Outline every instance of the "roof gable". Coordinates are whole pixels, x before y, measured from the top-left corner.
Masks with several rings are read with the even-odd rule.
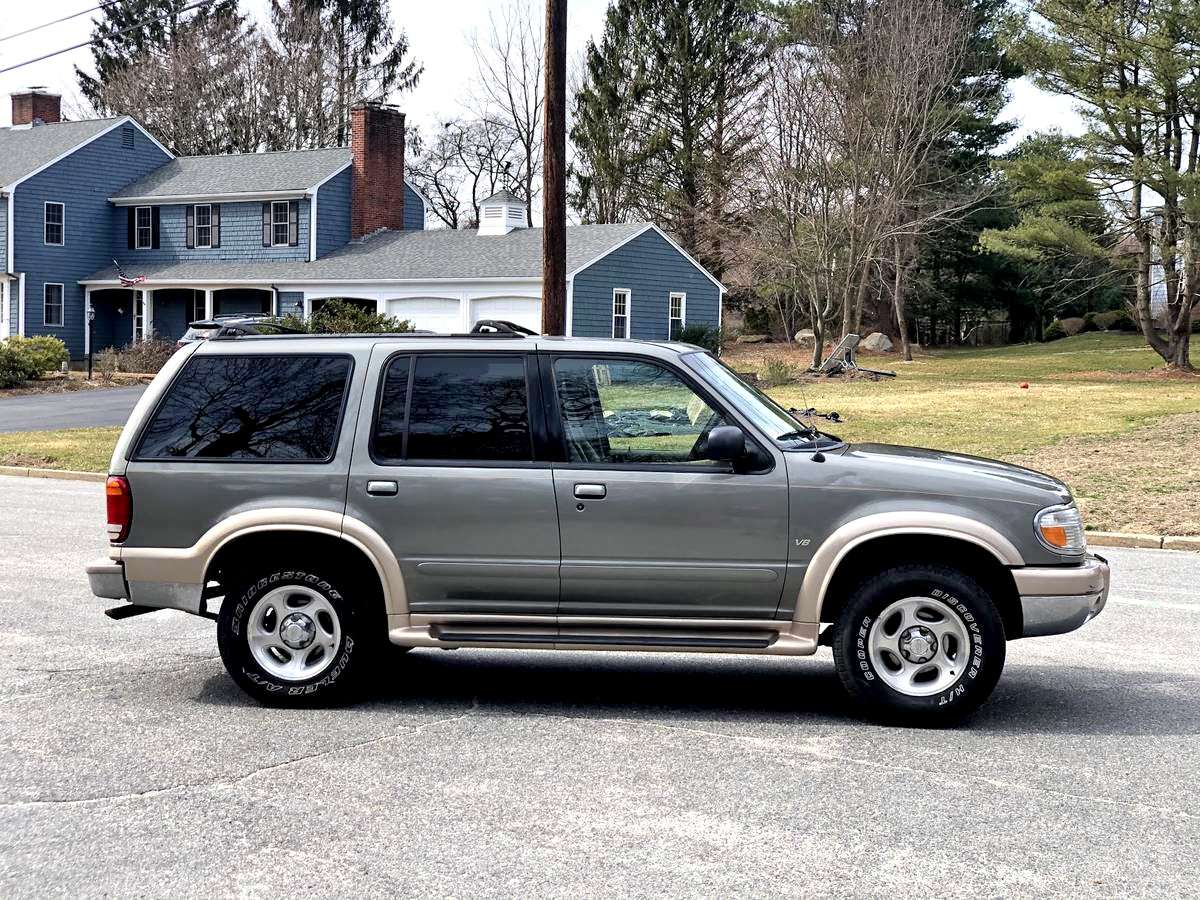
[[[123,117],[72,122],[61,122],[29,127],[14,127],[0,128],[0,189],[20,181],[82,146],[124,121],[132,121]]]

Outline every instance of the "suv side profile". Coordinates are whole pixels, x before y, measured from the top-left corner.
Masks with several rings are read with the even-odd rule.
[[[987,699],[1002,671],[1007,640],[1072,631],[1103,610],[1109,588],[1109,566],[1086,550],[1082,523],[1067,487],[1046,475],[1002,463],[938,451],[846,443],[795,418],[699,347],[676,343],[537,337],[500,333],[454,336],[412,335],[218,337],[181,348],[142,396],[114,449],[107,486],[111,556],[87,568],[94,595],[129,602],[108,612],[115,619],[168,607],[216,619],[219,650],[231,677],[251,696],[266,704],[293,705],[340,700],[368,677],[370,658],[383,649],[482,647],[744,653],[804,656],[830,645],[842,685],[872,712],[907,723],[940,724],[961,718]]]

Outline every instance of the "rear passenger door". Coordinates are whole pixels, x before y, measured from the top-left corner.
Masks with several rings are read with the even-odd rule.
[[[372,358],[368,392],[364,396],[349,486],[347,514],[366,522],[387,540],[402,568],[411,613],[525,614],[554,615],[558,599],[559,539],[553,480],[549,463],[535,461],[534,436],[544,419],[535,357],[524,353],[470,351],[424,352],[395,342],[377,345]]]

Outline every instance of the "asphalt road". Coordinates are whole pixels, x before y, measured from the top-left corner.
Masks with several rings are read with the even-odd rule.
[[[0,432],[10,432],[124,425],[129,415],[145,387],[138,387],[85,390],[68,392],[24,395],[0,399]]]
[[[112,623],[88,592],[81,567],[104,548],[101,486],[0,476],[0,896],[500,896],[788,895],[993,897],[1196,896],[1200,886],[1200,556],[1158,551],[1112,551],[1115,591],[1104,615],[1074,635],[1011,644],[1007,671],[991,701],[967,726],[945,732],[888,728],[859,721],[839,690],[828,654],[813,659],[497,651],[416,651],[398,660],[391,679],[358,707],[320,711],[273,711],[256,706],[237,691],[220,666],[211,623],[168,611]]]

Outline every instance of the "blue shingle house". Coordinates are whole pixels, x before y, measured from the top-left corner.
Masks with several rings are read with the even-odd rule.
[[[60,122],[58,97],[42,91],[13,94],[13,127],[0,129],[0,336],[52,334],[65,341],[73,357],[149,337],[176,339],[191,320],[232,313],[306,314],[328,298],[343,298],[413,322],[414,327],[444,332],[469,330],[478,319],[504,319],[540,328],[541,231],[526,228],[526,207],[505,191],[483,203],[478,230],[425,229],[427,201],[404,177],[404,115],[385,106],[361,105],[352,111],[350,148],[176,158],[146,129],[129,117],[76,122]],[[570,226],[567,237],[568,335],[666,339],[687,324],[720,325],[723,291],[721,283],[652,223]],[[89,308],[95,313],[90,335],[86,325]]]

